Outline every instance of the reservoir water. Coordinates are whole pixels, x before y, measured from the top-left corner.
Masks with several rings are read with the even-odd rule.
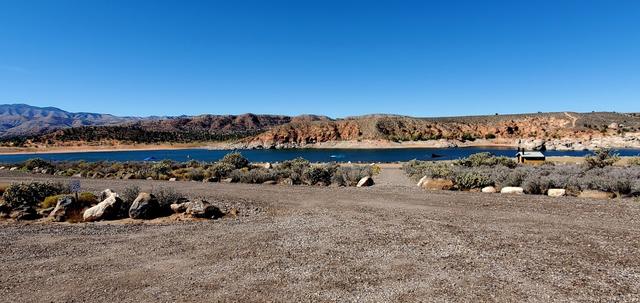
[[[253,162],[275,162],[302,157],[313,162],[389,162],[406,161],[414,159],[423,160],[448,160],[462,158],[474,153],[489,152],[495,155],[512,157],[516,155],[516,150],[512,148],[488,148],[471,147],[467,148],[417,148],[395,149],[299,149],[267,150],[237,150]],[[206,161],[215,161],[232,151],[226,150],[185,149],[181,150],[126,151],[94,152],[60,153],[32,154],[0,155],[0,163],[17,163],[32,158],[39,158],[55,161],[71,161],[82,160],[90,162],[99,161],[142,161],[170,159],[176,161],[187,161],[191,160]],[[546,156],[583,156],[593,153],[589,151],[545,151]],[[640,156],[640,149],[621,149],[616,151],[622,156]]]

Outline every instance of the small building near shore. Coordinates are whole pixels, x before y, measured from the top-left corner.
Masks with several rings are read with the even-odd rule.
[[[541,152],[537,151],[532,151],[528,152],[524,151],[519,151],[516,155],[517,161],[518,163],[527,164],[538,165],[543,163],[546,159],[545,155]]]

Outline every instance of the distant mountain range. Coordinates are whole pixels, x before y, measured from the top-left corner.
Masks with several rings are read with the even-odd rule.
[[[72,113],[53,107],[37,107],[24,104],[5,104],[0,106],[0,137],[7,137],[42,134],[54,130],[64,128],[87,126],[114,125],[141,120],[141,118],[129,117],[118,117],[107,114],[85,113]]]
[[[319,143],[348,142],[376,141],[397,142],[438,142],[445,147],[480,139],[499,144],[512,144],[520,139],[529,140],[546,140],[575,139],[573,143],[557,143],[581,148],[583,142],[599,142],[597,138],[608,137],[624,138],[618,146],[640,146],[640,114],[607,112],[578,113],[570,112],[431,118],[418,118],[398,115],[378,114],[337,119],[316,115],[297,116],[244,114],[240,115],[210,115],[167,117],[119,117],[107,114],[85,113],[73,113],[51,107],[42,108],[21,104],[0,105],[0,138],[10,146],[61,146],[71,144],[81,144],[154,143],[186,143],[220,141],[233,142],[235,147],[262,148],[289,148],[318,146]],[[636,135],[624,136],[632,133]]]
[[[306,115],[293,117],[281,115],[258,115],[254,114],[230,115],[208,115],[168,117],[120,117],[108,114],[86,113],[72,113],[53,107],[39,107],[21,104],[0,105],[0,138],[25,137],[35,137],[40,136],[55,140],[62,138],[70,140],[86,141],[90,140],[109,139],[117,133],[118,139],[136,141],[134,137],[144,133],[148,137],[146,141],[156,139],[166,139],[183,141],[220,138],[220,136],[230,136],[235,137],[258,133],[272,127],[293,122],[332,120],[326,116]]]

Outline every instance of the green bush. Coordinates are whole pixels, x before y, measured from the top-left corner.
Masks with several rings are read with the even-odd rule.
[[[230,153],[225,155],[220,161],[220,162],[232,165],[234,168],[239,169],[244,168],[249,166],[249,161],[238,152],[233,152],[235,153]]]
[[[454,176],[454,169],[450,163],[442,162],[430,162],[424,161],[412,160],[403,165],[403,169],[412,179],[417,180],[425,176],[432,178],[439,178],[452,179]]]
[[[485,135],[485,139],[495,139],[496,137],[496,135],[492,133],[489,133]]]
[[[502,165],[511,168],[517,167],[517,162],[513,159],[502,156],[494,156],[488,152],[479,153],[473,154],[468,157],[460,159],[454,162],[454,164],[459,166],[474,167],[478,167],[485,166],[494,167],[498,165]]]
[[[585,164],[588,169],[598,168],[602,168],[607,166],[611,166],[620,159],[619,155],[614,152],[613,149],[605,148],[595,150],[593,155],[585,157]]]
[[[40,205],[42,208],[46,208],[55,207],[57,204],[58,199],[64,196],[65,195],[53,195],[55,196],[50,196],[46,197]]]
[[[30,183],[25,183],[13,184],[7,188],[3,195],[4,200],[9,207],[13,208],[25,206],[36,206],[42,202],[47,197],[65,193],[68,191],[66,186],[60,183],[54,183],[48,182],[44,183],[38,182],[34,182]]]
[[[216,162],[216,163],[210,166],[207,170],[209,171],[210,175],[216,177],[220,179],[228,176],[235,168],[235,166],[231,164],[222,162]]]
[[[141,191],[139,186],[133,185],[132,185],[125,188],[120,196],[123,201],[128,204],[131,204],[138,196]]]
[[[321,166],[312,166],[305,169],[302,175],[302,179],[306,184],[313,185],[319,184],[330,185],[332,176],[336,169],[328,165],[323,165]]]
[[[88,192],[83,192],[79,194],[78,198],[78,202],[82,204],[82,205],[89,206],[97,204],[99,201],[98,202],[98,197],[92,193]]]
[[[466,190],[476,188],[481,188],[487,186],[493,185],[493,184],[489,177],[477,171],[465,171],[459,174],[455,178],[455,183],[458,187],[460,189]]]
[[[35,158],[33,159],[29,159],[24,162],[22,166],[24,169],[28,170],[32,170],[35,168],[46,169],[51,168],[54,166],[52,164],[40,158]]]

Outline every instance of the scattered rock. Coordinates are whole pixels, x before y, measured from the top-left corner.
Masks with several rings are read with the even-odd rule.
[[[122,178],[123,180],[127,180],[134,179],[135,175],[131,173],[127,173],[129,174],[125,174]]]
[[[226,183],[232,183],[233,181],[233,179],[231,178],[224,178],[226,179],[222,179],[221,182]]]
[[[484,193],[496,193],[497,191],[495,187],[491,186],[487,186],[487,187],[482,188],[481,192]]]
[[[268,185],[273,185],[277,184],[277,182],[273,180],[269,180],[264,182],[261,184]]]
[[[524,191],[522,187],[505,187],[501,189],[500,193],[505,194],[524,194]]]
[[[221,210],[217,207],[204,200],[199,200],[194,202],[190,202],[185,212],[186,215],[196,218],[212,218],[214,219],[222,217],[224,215]]]
[[[422,187],[424,183],[428,178],[429,180],[429,177],[425,176],[423,176],[419,181],[417,184],[418,187]]]
[[[579,198],[583,198],[602,199],[611,199],[616,197],[615,193],[599,191],[595,190],[583,190],[578,196]]]
[[[272,164],[268,162],[264,164],[264,168],[266,169],[270,169],[272,168]]]
[[[74,174],[70,177],[75,178],[82,178],[82,173],[76,173],[78,174]]]
[[[227,212],[226,216],[229,216],[235,218],[238,216],[238,212],[239,212],[237,208],[234,207],[232,208]]]
[[[38,211],[38,214],[42,217],[48,217],[50,214],[55,208],[56,207],[48,207],[50,208],[45,208]]]
[[[290,178],[286,178],[284,179],[279,183],[282,185],[292,185],[294,184],[292,179]]]
[[[0,170],[4,170],[5,168],[5,166],[0,166]]]
[[[184,213],[190,206],[192,202],[186,202],[182,203],[174,203],[170,205],[170,209],[175,213]]]
[[[108,197],[103,201],[92,207],[88,209],[84,212],[83,217],[84,221],[91,222],[93,221],[117,219],[120,212],[120,209],[123,203],[123,202],[115,193]]]
[[[566,190],[564,189],[557,189],[551,188],[553,189],[548,189],[547,194],[548,196],[553,197],[558,197],[565,196],[566,194]]]
[[[146,180],[153,180],[153,177],[147,177]]]
[[[20,208],[15,209],[10,213],[9,217],[16,220],[34,220],[40,218],[40,217],[34,207],[29,206],[25,206]]]
[[[160,207],[158,201],[155,196],[147,193],[140,193],[134,201],[129,209],[128,213],[130,218],[137,219],[151,219],[155,218],[159,215],[160,211]]]
[[[168,180],[168,181],[175,182],[177,179],[174,177],[173,177]]]
[[[453,181],[447,179],[435,178],[437,179],[428,178],[424,180],[421,187],[430,190],[448,190],[452,189],[454,185]]]
[[[10,171],[13,171],[18,170],[18,167],[12,167],[11,166]]]
[[[370,176],[366,176],[359,180],[358,184],[357,182],[357,187],[366,187],[374,185],[374,180]]]
[[[113,195],[116,196],[118,196],[118,194],[110,189],[105,189],[100,193],[98,197],[101,200],[99,201],[103,201],[109,197]]]
[[[83,210],[83,206],[75,200],[75,198],[71,196],[64,196],[59,198],[56,205],[54,209],[50,212],[49,217],[58,222],[69,221],[81,221],[82,217]]]

